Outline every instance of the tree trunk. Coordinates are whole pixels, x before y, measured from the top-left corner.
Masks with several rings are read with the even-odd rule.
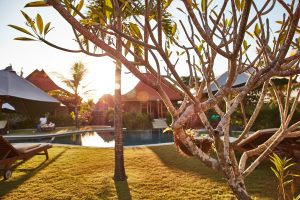
[[[122,110],[121,89],[121,72],[122,64],[120,61],[116,61],[115,78],[115,99],[114,116],[115,138],[115,165],[114,180],[117,181],[123,181],[127,179],[125,172],[124,161],[123,146],[123,142],[122,121]],[[117,45],[116,43],[117,50],[120,54],[122,53],[122,49],[121,38],[117,36]],[[119,30],[122,30],[122,21],[120,16],[118,16],[117,27],[118,25]]]
[[[234,185],[230,185],[230,187],[234,193],[237,199],[242,200],[250,200],[252,199],[248,194],[246,190],[246,189],[241,186],[237,185],[233,186]]]
[[[115,72],[115,104],[114,117],[115,137],[115,165],[114,180],[117,181],[122,181],[126,180],[126,177],[124,164],[123,143],[122,122],[122,111],[121,90],[121,63],[117,61]]]
[[[74,113],[75,111],[75,125],[77,129],[79,128],[78,117],[78,107],[76,104],[75,108]]]

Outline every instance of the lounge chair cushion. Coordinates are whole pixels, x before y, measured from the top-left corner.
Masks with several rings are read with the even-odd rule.
[[[4,129],[5,128],[7,124],[7,120],[0,120],[0,129]]]
[[[28,151],[41,146],[41,144],[27,143],[15,143],[11,145],[15,148],[15,149],[21,153],[25,153],[28,152]]]

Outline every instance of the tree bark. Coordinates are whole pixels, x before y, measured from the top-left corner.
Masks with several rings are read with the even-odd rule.
[[[75,125],[77,129],[79,128],[78,117],[78,107],[76,104],[74,112],[75,116]]]
[[[230,187],[234,193],[237,198],[237,199],[242,200],[250,200],[252,199],[248,194],[244,186],[241,186],[237,184],[238,185],[230,185]]]
[[[115,77],[115,97],[114,116],[115,138],[115,163],[114,180],[117,181],[123,181],[127,179],[125,171],[124,163],[123,142],[122,121],[122,110],[121,89],[121,74],[122,64],[120,61],[116,60]],[[117,37],[117,50],[121,55],[122,53],[121,38]],[[119,30],[122,30],[122,21],[120,16],[118,16],[117,23]]]
[[[126,177],[124,164],[123,143],[122,121],[122,110],[121,91],[121,63],[117,61],[115,72],[115,104],[114,117],[115,137],[115,165],[114,180],[117,181],[122,181],[126,180]]]

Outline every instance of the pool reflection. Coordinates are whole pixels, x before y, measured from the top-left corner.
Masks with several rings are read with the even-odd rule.
[[[58,136],[53,139],[52,143],[67,144],[79,145],[83,146],[96,147],[115,147],[114,132],[87,132],[89,133],[78,134],[74,134],[66,136]],[[154,130],[147,130],[145,131],[124,131],[124,146],[144,145],[151,144],[165,143],[169,142],[173,142],[173,135],[170,133],[162,133],[162,131]]]
[[[114,147],[115,145],[114,137],[113,133],[108,132],[100,133],[100,134],[96,132],[92,132],[92,133],[81,134],[81,146],[98,147]]]

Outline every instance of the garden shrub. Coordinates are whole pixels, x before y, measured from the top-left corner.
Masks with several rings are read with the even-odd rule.
[[[71,114],[70,115],[62,116],[56,116],[56,117],[52,115],[49,116],[47,120],[49,124],[50,121],[51,122],[55,123],[56,126],[71,126],[75,125],[75,121]]]
[[[134,130],[141,129],[151,129],[152,127],[151,119],[146,114],[140,113],[129,113],[125,112],[124,114],[123,112],[123,127],[127,128],[128,129]]]

